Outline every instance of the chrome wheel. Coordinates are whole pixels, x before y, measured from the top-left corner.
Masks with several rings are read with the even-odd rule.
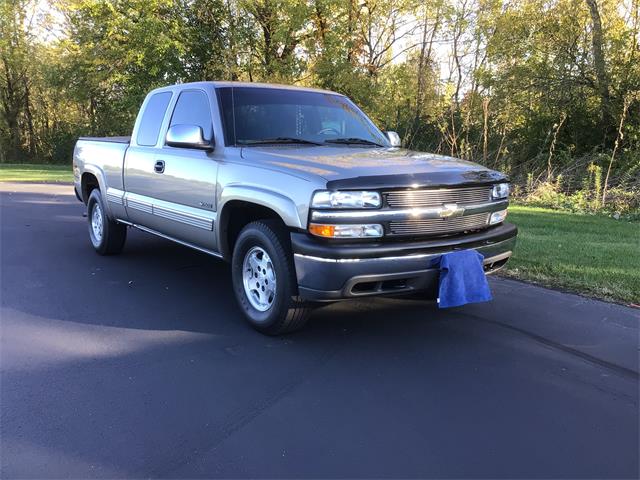
[[[277,284],[275,270],[272,262],[266,251],[260,247],[252,247],[246,254],[243,263],[243,280],[244,290],[247,298],[253,307],[257,310],[262,312],[266,311],[272,306],[275,301]]]
[[[96,202],[94,203],[91,215],[91,225],[92,233],[97,244],[98,244],[102,241],[103,233],[103,216],[100,205]]]

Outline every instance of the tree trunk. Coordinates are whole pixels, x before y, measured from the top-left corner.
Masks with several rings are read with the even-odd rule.
[[[36,136],[31,108],[31,94],[28,80],[23,76],[24,86],[24,109],[25,119],[27,124],[28,138],[28,145],[29,155],[32,160],[37,156],[37,151]]]
[[[488,126],[489,108],[490,98],[489,97],[483,99],[482,105],[483,109],[483,165],[487,166],[488,146]]]
[[[416,101],[413,122],[408,134],[409,138],[409,146],[411,146],[418,129],[421,118],[425,98],[426,82],[426,72],[431,60],[432,49],[435,36],[440,23],[440,8],[437,9],[433,27],[429,36],[429,41],[427,39],[429,12],[425,5],[423,31],[418,66],[418,86],[416,94]]]
[[[620,142],[623,138],[623,131],[625,119],[632,99],[633,98],[629,95],[624,99],[623,110],[620,118],[620,122],[618,128],[618,132],[614,143],[614,147],[611,155],[604,183],[601,204],[604,208],[606,201],[608,188],[608,184],[611,171],[612,167]]]
[[[20,162],[21,143],[22,137],[19,122],[20,104],[19,95],[17,91],[17,83],[14,77],[14,73],[6,57],[2,56],[6,84],[0,93],[2,97],[2,105],[5,119],[9,133],[9,146],[6,158],[11,162]]]
[[[592,51],[594,59],[594,65],[601,104],[601,118],[604,134],[606,139],[611,128],[612,122],[609,87],[608,77],[606,69],[606,64],[603,49],[603,32],[600,14],[596,0],[585,0],[589,9],[593,27],[592,38]]]

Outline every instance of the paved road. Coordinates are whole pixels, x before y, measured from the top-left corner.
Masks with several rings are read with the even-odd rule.
[[[89,246],[82,206],[70,193],[70,187],[3,184],[1,196],[1,477],[572,477],[638,477],[638,327],[640,311],[500,279],[491,280],[496,301],[440,312],[427,302],[386,299],[338,304],[319,310],[303,332],[283,338],[265,338],[245,326],[233,301],[228,266],[204,255],[134,231],[122,256],[99,258]]]

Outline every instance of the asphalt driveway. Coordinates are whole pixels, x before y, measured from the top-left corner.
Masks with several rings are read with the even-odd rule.
[[[211,257],[132,230],[122,256],[96,256],[88,241],[83,208],[68,186],[0,184],[1,210],[0,474],[3,478],[24,477],[472,477],[637,478],[639,442],[638,383],[638,310],[496,278],[492,280],[494,302],[441,311],[428,302],[381,299],[336,304],[317,311],[304,331],[280,339],[261,336],[245,325],[233,300],[228,266]]]

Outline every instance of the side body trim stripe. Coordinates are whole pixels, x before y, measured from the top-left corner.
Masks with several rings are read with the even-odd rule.
[[[124,198],[125,192],[121,190],[109,187],[107,190],[106,195],[107,201],[115,204],[122,205],[124,204]]]
[[[194,227],[209,231],[213,230],[216,212],[206,212],[210,215],[196,213],[195,208],[178,205],[141,195],[124,192],[123,203],[129,208]],[[111,201],[109,195],[108,200]]]

